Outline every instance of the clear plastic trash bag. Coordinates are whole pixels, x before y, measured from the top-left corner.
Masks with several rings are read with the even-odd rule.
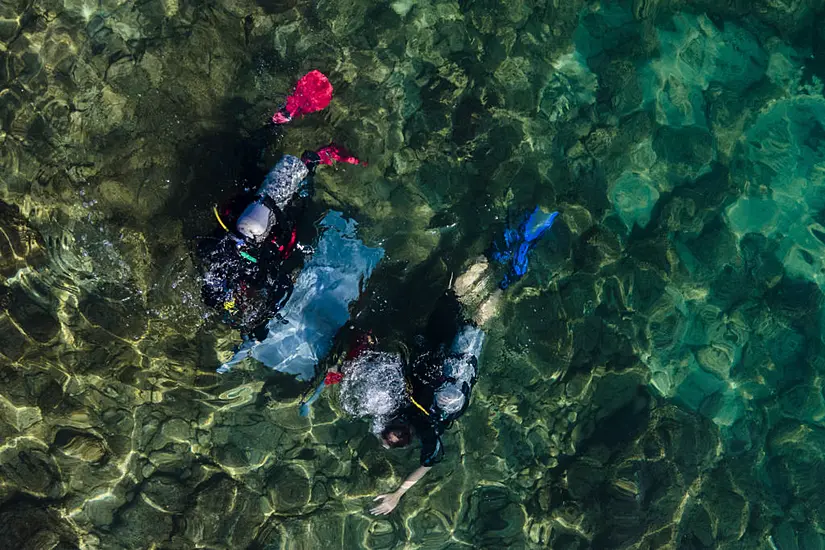
[[[217,372],[226,372],[250,355],[271,369],[297,376],[298,380],[307,381],[314,377],[316,365],[330,351],[335,334],[349,319],[349,304],[358,298],[361,289],[384,254],[383,248],[371,248],[355,237],[356,224],[355,220],[345,220],[340,212],[330,211],[319,224],[322,234],[311,258],[304,267],[295,283],[293,293],[280,313],[281,320],[276,318],[267,323],[268,333],[264,341],[247,340],[230,360],[219,368]]]

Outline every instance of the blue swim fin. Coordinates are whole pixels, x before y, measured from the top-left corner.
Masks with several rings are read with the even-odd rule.
[[[525,242],[530,243],[541,237],[543,233],[550,229],[559,213],[555,211],[551,213],[545,213],[538,205],[524,224],[523,237]]]
[[[547,213],[538,206],[516,230],[510,227],[505,229],[503,236],[504,245],[500,247],[495,242],[491,257],[495,262],[509,264],[508,272],[499,285],[501,289],[506,289],[513,281],[522,277],[527,271],[529,259],[528,255],[541,236],[551,228],[559,213],[555,212]]]
[[[512,265],[513,272],[518,279],[526,273],[528,265],[528,254],[532,247],[526,242],[519,244],[515,257],[513,258]]]

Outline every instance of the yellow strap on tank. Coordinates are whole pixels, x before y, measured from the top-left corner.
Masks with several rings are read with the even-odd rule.
[[[412,404],[422,411],[425,415],[429,416],[431,414],[427,410],[414,399],[412,395],[412,389],[409,380],[407,380],[406,383],[408,396]]]
[[[214,214],[221,227],[228,232],[230,231],[226,224],[224,223],[219,214],[217,207],[215,206],[213,209]]]
[[[410,395],[409,397],[411,402],[426,415],[429,416],[430,414],[428,411],[417,402],[416,402],[414,398]]]

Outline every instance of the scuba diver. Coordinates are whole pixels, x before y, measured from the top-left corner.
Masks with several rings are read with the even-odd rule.
[[[342,406],[351,416],[371,416],[373,432],[380,437],[385,448],[407,447],[415,437],[421,441],[420,465],[395,492],[377,497],[381,502],[371,511],[375,514],[388,514],[395,508],[401,497],[437,463],[443,459],[444,452],[441,436],[468,408],[473,387],[477,379],[477,366],[485,336],[480,328],[464,317],[462,307],[455,292],[450,290],[439,299],[409,362],[402,353],[375,351],[376,341],[370,334],[351,328],[355,340],[339,370],[334,367],[327,375],[324,384],[341,383],[340,397]]]
[[[482,328],[497,314],[502,292],[525,275],[531,251],[552,226],[559,213],[537,208],[506,228],[501,239],[489,252],[492,260],[505,268],[503,279],[497,279],[493,266],[486,257],[480,257],[461,275],[451,282],[449,290],[441,296],[429,318],[426,329],[411,354],[412,360],[405,360],[405,353],[373,351],[377,343],[370,332],[359,331],[351,324],[341,341],[351,341],[348,352],[338,353],[340,365],[334,365],[311,397],[302,404],[301,415],[308,415],[308,405],[318,397],[325,386],[340,383],[340,404],[351,416],[371,418],[373,431],[387,448],[406,448],[415,437],[421,441],[420,466],[407,477],[396,491],[376,497],[371,513],[385,516],[393,511],[402,497],[445,455],[441,436],[466,411],[477,378],[478,364],[485,338]],[[470,320],[465,311],[475,311]]]
[[[393,511],[402,496],[411,488],[436,464],[442,460],[444,452],[441,436],[466,410],[469,405],[471,392],[477,380],[478,362],[485,337],[484,332],[473,323],[464,318],[461,305],[455,293],[450,290],[440,300],[430,319],[424,338],[424,344],[413,361],[409,370],[408,405],[395,414],[387,423],[381,432],[382,443],[387,448],[400,448],[408,446],[415,435],[421,442],[420,467],[410,474],[396,491],[376,497],[374,501],[381,501],[370,511],[377,515],[385,515]]]
[[[311,193],[311,177],[319,164],[331,165],[334,161],[358,164],[364,164],[334,143],[316,151],[307,151],[300,158],[285,154],[267,175],[251,202],[244,204],[237,200],[221,209],[214,208],[214,214],[224,233],[221,237],[201,240],[197,250],[203,267],[202,298],[208,306],[223,310],[222,320],[245,335],[254,337],[289,299],[293,284],[292,274],[300,268],[303,252],[311,250],[298,242],[297,227]],[[273,124],[284,124],[296,117],[325,108],[331,100],[332,86],[326,76],[318,71],[312,71],[299,80],[293,93],[287,99],[286,103],[272,118]]]

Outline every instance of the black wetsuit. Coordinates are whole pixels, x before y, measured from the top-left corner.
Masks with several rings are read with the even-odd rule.
[[[264,339],[267,323],[287,303],[293,287],[293,275],[303,266],[303,256],[297,246],[298,223],[307,208],[312,191],[312,175],[322,160],[317,152],[306,151],[296,163],[307,170],[302,171],[287,163],[283,172],[276,172],[282,161],[274,167],[276,176],[272,183],[279,203],[265,192],[252,197],[241,197],[217,212],[224,229],[212,239],[204,239],[199,243],[198,252],[203,268],[202,298],[207,305],[222,310],[222,321],[258,340]],[[250,242],[234,232],[238,218],[251,201],[261,201],[275,217],[275,225],[260,243]],[[301,178],[305,186],[293,186],[297,178]],[[267,175],[264,185],[270,185]],[[287,180],[279,180],[279,176],[285,176]],[[298,177],[290,180],[291,174]]]
[[[430,467],[440,461],[444,454],[441,436],[465,411],[469,405],[471,392],[477,378],[477,361],[476,357],[451,354],[450,348],[460,328],[469,324],[464,318],[458,301],[454,293],[450,291],[440,299],[431,315],[422,342],[416,349],[414,358],[408,367],[407,377],[409,381],[412,399],[427,412],[412,403],[393,418],[389,424],[409,423],[422,444],[420,459],[420,465]],[[444,367],[449,358],[470,360],[474,373],[469,382],[462,383],[460,388],[464,398],[463,406],[456,412],[448,414],[440,409],[435,399],[435,392],[446,382],[457,382],[454,378],[447,376]]]
[[[266,324],[283,306],[291,294],[293,284],[292,273],[301,267],[303,256],[297,248],[297,223],[305,207],[305,199],[295,200],[285,212],[277,211],[277,224],[263,242],[257,245],[246,241],[239,247],[237,235],[222,230],[213,237],[201,240],[198,247],[198,255],[203,266],[204,280],[201,294],[205,304],[222,311],[222,321],[250,336]],[[218,212],[222,220],[228,227],[233,228],[238,216],[245,206],[244,201],[235,201],[242,204],[240,208],[235,204],[224,207]]]

